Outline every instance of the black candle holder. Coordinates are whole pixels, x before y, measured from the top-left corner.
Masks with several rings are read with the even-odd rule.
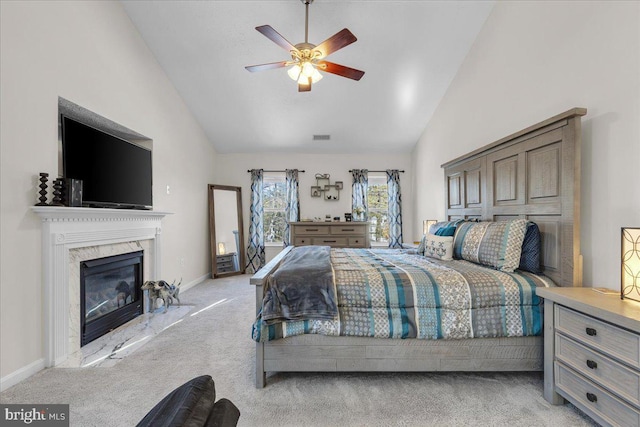
[[[39,203],[36,204],[36,206],[48,206],[47,199],[47,190],[48,186],[47,183],[49,174],[47,173],[39,173],[40,178],[39,179],[40,182],[39,187],[40,188],[39,192],[40,196],[39,197]]]
[[[53,199],[50,205],[53,206],[65,206],[62,202],[63,193],[64,181],[62,178],[58,178],[53,181]]]

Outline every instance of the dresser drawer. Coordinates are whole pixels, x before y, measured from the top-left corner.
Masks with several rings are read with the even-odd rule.
[[[365,231],[365,225],[359,225],[355,224],[353,225],[335,225],[330,227],[330,235],[364,235]]]
[[[640,367],[640,335],[631,332],[593,318],[556,304],[555,307],[555,329],[581,342],[606,354],[618,359],[635,367]]]
[[[294,245],[297,246],[302,246],[311,245],[312,243],[312,239],[309,237],[297,237],[295,238],[294,239]]]
[[[297,226],[292,226],[295,228],[294,233],[300,236],[307,236],[320,235],[327,234],[327,230],[326,226],[319,225],[315,225],[303,226],[295,225]]]
[[[631,407],[614,396],[602,388],[588,381],[581,376],[559,362],[554,362],[554,369],[557,390],[563,395],[582,409],[586,410],[587,413],[592,412],[596,419],[600,418],[607,423],[616,426],[623,426],[627,427],[640,425],[640,414]]]
[[[349,237],[348,240],[348,246],[354,248],[362,248],[366,247],[366,243],[365,238],[359,237]]]
[[[345,237],[326,237],[315,237],[312,239],[313,245],[329,246],[334,247],[346,247],[348,243],[348,239]]]
[[[556,334],[555,338],[556,352],[556,359],[569,366],[589,379],[594,381],[627,400],[633,404],[640,405],[640,374],[607,357],[584,346],[561,334]]]
[[[217,260],[216,265],[217,263],[218,268],[223,267],[231,266],[233,265],[233,261],[231,260]]]

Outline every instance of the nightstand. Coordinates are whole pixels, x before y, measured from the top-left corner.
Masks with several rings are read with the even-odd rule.
[[[216,258],[217,273],[232,272],[237,270],[234,264],[235,253],[230,253],[222,255],[217,255]]]
[[[546,400],[553,404],[562,404],[566,399],[602,425],[640,426],[640,303],[629,300],[621,300],[619,295],[608,295],[599,293],[589,288],[537,288],[537,295],[545,299],[544,315],[544,395]]]

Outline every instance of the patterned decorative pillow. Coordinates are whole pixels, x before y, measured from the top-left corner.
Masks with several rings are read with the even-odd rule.
[[[424,256],[430,257],[443,260],[452,260],[453,248],[453,236],[439,236],[430,234],[425,236],[424,237],[425,245]]]
[[[509,221],[487,222],[466,222],[459,225],[457,229],[454,241],[454,258],[461,259],[488,266],[506,272],[513,272],[519,265],[526,228],[527,221],[523,219]]]
[[[522,250],[518,269],[538,274],[542,273],[540,258],[541,254],[541,236],[538,225],[535,222],[528,221],[526,231],[522,246]]]

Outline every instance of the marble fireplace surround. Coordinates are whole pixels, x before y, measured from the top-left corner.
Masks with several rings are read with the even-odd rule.
[[[143,249],[144,255],[143,280],[151,280],[161,276],[161,220],[169,213],[146,210],[109,209],[35,206],[31,210],[42,218],[42,253],[44,300],[45,367],[58,366],[80,350],[80,330],[79,295],[80,289],[79,262]],[[149,311],[145,301],[144,313]]]

